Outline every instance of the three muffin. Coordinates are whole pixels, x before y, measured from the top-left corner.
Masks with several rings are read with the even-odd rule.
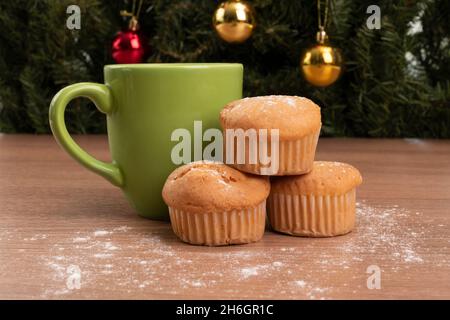
[[[220,115],[224,144],[224,160],[229,166],[222,163],[207,161],[194,162],[178,168],[168,176],[162,192],[163,198],[169,208],[170,219],[174,232],[182,241],[193,244],[214,246],[255,242],[261,239],[264,233],[266,218],[266,198],[269,209],[268,220],[275,231],[295,236],[326,237],[346,234],[354,228],[355,222],[356,187],[363,182],[359,170],[348,164],[336,162],[314,161],[321,125],[320,108],[309,99],[292,96],[264,96],[237,100],[225,106]],[[244,135],[238,138],[236,131]],[[270,183],[266,175],[272,175]]]
[[[237,140],[231,144],[227,142],[227,130],[247,130],[252,129],[257,131],[258,148],[267,141],[268,154],[272,160],[278,160],[277,170],[267,174],[273,175],[296,175],[309,172],[312,168],[317,144],[321,127],[321,119],[320,108],[313,102],[306,98],[294,96],[262,96],[241,99],[230,103],[224,107],[220,114],[220,120],[224,135],[224,155],[232,155],[232,159],[226,159],[226,163],[242,171],[257,174],[265,174],[266,165],[261,156],[261,152],[253,152],[253,160],[256,155],[256,161],[252,160],[249,138],[245,140],[245,146],[238,145]],[[279,129],[279,145],[275,145],[279,150],[271,150],[271,132],[275,129]],[[267,140],[259,141],[260,137],[258,133],[263,129],[267,130]],[[244,154],[243,161],[239,161],[238,156],[239,151]],[[272,157],[278,151],[279,157]],[[235,150],[230,150],[232,144]]]
[[[270,189],[270,184],[267,177],[251,175],[237,170],[221,163],[206,161],[198,161],[179,167],[170,174],[163,188],[162,195],[164,200],[168,206],[172,227],[176,235],[182,240],[191,244],[215,246],[221,245],[249,243],[260,240],[264,233],[266,213],[266,202]]]
[[[358,170],[349,164],[334,162],[315,161],[312,172],[297,176],[273,177],[271,184],[271,192],[268,200],[269,208],[269,218],[271,226],[276,231],[296,236],[325,237],[340,235],[348,233],[353,229],[355,222],[355,201],[356,193],[355,188],[362,183],[362,178]]]

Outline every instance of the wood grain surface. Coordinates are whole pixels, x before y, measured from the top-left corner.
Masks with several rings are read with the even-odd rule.
[[[57,145],[51,136],[0,135],[0,298],[7,299],[165,299],[248,299],[408,299],[450,299],[450,142],[420,140],[320,139],[317,159],[343,161],[353,164],[362,172],[364,183],[358,190],[357,229],[348,235],[332,238],[316,239],[291,237],[267,231],[262,241],[254,244],[214,248],[193,246],[182,243],[174,236],[169,223],[152,221],[139,217],[128,204],[120,190],[75,163]],[[104,160],[109,160],[106,136],[80,136],[75,139],[91,153]],[[370,266],[381,271],[381,289],[367,287]]]

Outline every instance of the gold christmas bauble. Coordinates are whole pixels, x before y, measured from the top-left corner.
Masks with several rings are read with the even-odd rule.
[[[308,49],[301,58],[301,66],[305,79],[314,86],[325,87],[334,83],[339,77],[342,71],[343,65],[342,56],[339,49],[328,45],[320,43]]]
[[[213,25],[219,36],[224,40],[230,43],[241,43],[248,39],[251,35],[255,26],[254,12],[251,6],[244,1],[236,0],[230,0],[221,3],[213,14]]]

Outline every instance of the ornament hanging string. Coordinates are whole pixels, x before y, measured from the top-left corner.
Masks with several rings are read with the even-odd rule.
[[[322,1],[321,0],[317,0],[318,25],[318,27],[319,31],[317,32],[316,39],[319,44],[324,44],[328,39],[325,29],[327,27],[328,23],[329,2],[329,0],[325,0],[325,5],[323,17],[322,19],[322,10],[321,5]]]
[[[322,23],[321,4],[321,2],[323,1],[319,0],[317,2],[318,21],[318,26],[319,30],[325,30],[326,26],[327,28],[328,19],[329,1],[330,0],[325,0],[325,6],[323,18],[323,23]]]
[[[135,16],[138,18],[139,17],[143,2],[143,0],[140,0],[139,4],[138,9]],[[134,4],[136,1],[134,0]]]
[[[121,10],[120,12],[121,16],[133,16],[137,18],[139,17],[141,9],[143,4],[143,0],[140,0],[138,6],[137,13],[136,10],[136,0],[133,0],[132,7],[132,8],[131,12],[130,12],[126,10]]]
[[[131,17],[130,21],[129,26],[130,29],[135,30],[138,28],[138,20],[143,3],[143,0],[139,0],[139,3],[137,7],[137,12],[136,9],[136,0],[133,0],[131,13],[130,11],[125,10],[121,10],[120,13],[121,16],[126,16]]]

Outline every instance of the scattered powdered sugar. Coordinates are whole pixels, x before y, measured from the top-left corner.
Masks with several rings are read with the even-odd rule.
[[[423,259],[414,252],[413,250],[409,249],[404,249],[403,254],[403,258],[405,262],[423,262]]]
[[[231,188],[230,184],[223,180],[224,179],[218,178],[217,181],[218,183],[224,186],[224,187],[228,189],[229,188]]]
[[[254,267],[250,268],[242,268],[241,270],[241,274],[243,278],[247,278],[253,276],[257,276],[258,274],[258,267]]]
[[[99,253],[92,255],[96,258],[105,259],[105,258],[109,258],[113,257],[113,255],[109,253]]]
[[[126,232],[132,229],[131,227],[127,226],[121,226],[114,228],[113,231],[118,232]]]
[[[324,295],[326,293],[331,290],[329,288],[313,287],[315,288],[310,288],[309,292],[307,294],[308,298],[311,299],[317,299],[324,300],[326,299]]]
[[[95,237],[104,236],[108,235],[110,232],[111,231],[101,230],[96,230],[94,233],[94,235]]]
[[[67,239],[54,244],[47,255],[42,256],[43,265],[48,271],[48,276],[54,285],[42,293],[42,297],[82,297],[89,298],[90,290],[97,291],[102,290],[114,299],[116,293],[126,297],[148,297],[154,295],[160,297],[175,297],[181,294],[194,297],[245,298],[282,298],[331,299],[341,292],[356,298],[361,290],[366,288],[366,268],[371,265],[378,265],[382,270],[384,278],[405,276],[405,270],[426,265],[449,269],[448,234],[442,233],[444,246],[439,249],[423,246],[423,238],[430,237],[430,231],[444,226],[433,225],[419,212],[413,212],[397,206],[383,207],[372,206],[362,202],[357,204],[357,226],[355,231],[347,235],[333,238],[297,238],[266,232],[266,236],[261,242],[247,245],[220,247],[206,247],[183,244],[173,235],[169,224],[160,223],[160,227],[148,231],[143,227],[122,226],[89,230],[67,234]],[[67,288],[68,268],[72,265],[78,266],[81,273],[81,290],[71,290]],[[428,259],[431,253],[434,258],[433,263]],[[286,237],[278,242],[275,237]]]
[[[272,264],[273,266],[278,267],[279,267],[283,266],[283,263],[278,261],[274,261]]]
[[[299,280],[295,281],[295,284],[300,287],[303,288],[306,286],[306,282],[303,280]]]
[[[299,101],[309,101],[309,99],[302,97],[293,96],[275,95],[271,95],[267,96],[247,97],[232,103],[231,112],[239,111],[240,112],[255,108],[255,105],[258,109],[258,112],[264,113],[272,109],[277,108],[281,106],[286,106],[290,108],[297,109],[304,109],[308,107],[306,103],[299,103]]]
[[[107,250],[115,250],[119,249],[118,247],[114,245],[110,242],[106,242],[105,244],[104,242],[104,248]]]
[[[27,238],[29,237],[22,239],[25,241],[33,241],[46,239],[48,236],[45,234],[37,234],[33,235],[34,236]]]
[[[381,208],[373,207],[358,203],[357,206],[357,215],[359,219],[358,233],[359,237],[353,237],[351,241],[345,243],[341,248],[344,252],[354,254],[359,253],[363,253],[362,250],[368,250],[369,253],[382,253],[400,262],[424,262],[420,255],[416,250],[419,244],[421,238],[426,234],[422,223],[422,228],[413,230],[412,227],[402,224],[402,221],[411,214],[407,209],[400,208],[396,205],[389,208]]]
[[[205,287],[207,284],[203,281],[195,280],[191,281],[189,280],[185,280],[184,283],[184,287],[194,287],[196,288],[201,287]]]

